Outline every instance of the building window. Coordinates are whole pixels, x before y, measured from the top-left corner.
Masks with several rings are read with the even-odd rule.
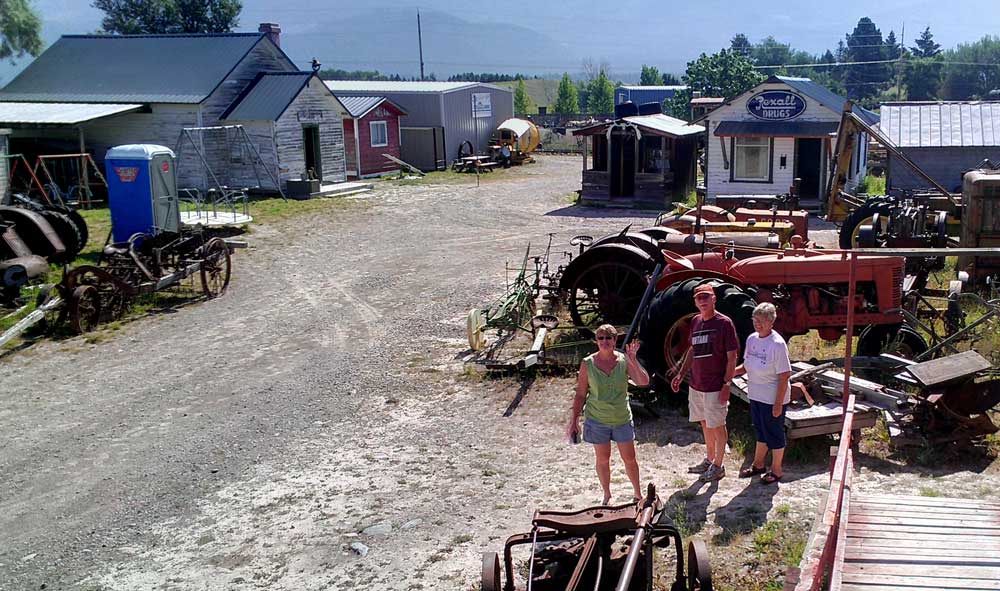
[[[732,176],[731,181],[771,182],[771,139],[766,137],[735,137],[733,144],[733,157]]]
[[[371,140],[371,146],[374,147],[388,146],[387,127],[387,123],[384,121],[376,121],[370,122]]]

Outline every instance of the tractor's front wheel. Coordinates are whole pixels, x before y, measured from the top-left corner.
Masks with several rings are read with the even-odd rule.
[[[857,352],[858,356],[876,357],[883,353],[887,353],[908,359],[913,359],[928,349],[928,345],[921,335],[908,326],[902,325],[870,325],[862,331],[858,339]]]

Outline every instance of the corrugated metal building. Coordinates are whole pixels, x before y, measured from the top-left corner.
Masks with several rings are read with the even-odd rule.
[[[951,191],[960,192],[964,172],[975,167],[984,159],[990,159],[994,163],[1000,163],[1000,102],[895,102],[882,104],[880,109],[881,121],[879,125],[882,132],[905,155],[916,163],[932,178]],[[927,187],[927,182],[916,175],[911,169],[889,153],[887,157],[887,188],[902,189],[921,189]]]
[[[615,105],[630,101],[636,104],[641,104],[653,102],[661,103],[667,99],[673,98],[678,92],[686,89],[686,85],[678,85],[676,86],[622,86],[615,88],[614,93]]]
[[[401,152],[403,160],[424,170],[441,169],[458,157],[460,145],[468,141],[477,153],[487,153],[490,136],[500,123],[513,116],[513,90],[488,84],[465,82],[333,81],[326,81],[327,86],[338,96],[383,96],[407,112],[401,119]]]

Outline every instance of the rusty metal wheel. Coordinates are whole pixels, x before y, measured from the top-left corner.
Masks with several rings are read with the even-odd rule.
[[[619,326],[628,325],[638,308],[647,284],[647,279],[643,270],[624,262],[601,262],[587,268],[576,279],[572,286],[569,296],[569,309],[574,324],[579,327],[595,328],[605,323]]]
[[[79,335],[92,330],[99,323],[101,311],[100,293],[97,288],[92,285],[79,285],[73,290],[68,302],[68,316],[70,328]]]
[[[667,369],[671,374],[675,374],[680,368],[683,357],[689,345],[691,322],[698,313],[688,313],[680,317],[668,328],[666,336],[663,343],[663,355],[666,362]]]
[[[229,249],[224,240],[220,238],[213,238],[202,248],[203,260],[200,271],[203,292],[209,298],[214,298],[223,294],[228,286],[231,275],[231,258]]]
[[[692,540],[688,546],[688,591],[710,591],[713,589],[708,549],[704,541],[700,540]]]
[[[501,591],[501,572],[499,559],[497,552],[488,551],[483,553],[482,568],[482,578],[481,591]]]

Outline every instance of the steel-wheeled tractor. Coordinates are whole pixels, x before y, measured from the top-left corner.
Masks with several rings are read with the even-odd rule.
[[[641,356],[647,369],[665,377],[678,368],[688,341],[690,323],[696,312],[692,290],[704,283],[712,284],[716,293],[718,310],[733,319],[741,344],[753,330],[751,316],[756,303],[771,302],[779,309],[774,330],[786,338],[816,330],[822,339],[835,341],[845,333],[849,306],[854,308],[854,322],[862,327],[858,347],[859,354],[868,355],[890,352],[911,356],[926,349],[927,345],[919,334],[904,325],[901,312],[904,263],[903,257],[859,256],[855,270],[856,294],[854,302],[848,302],[849,273],[846,255],[807,249],[793,249],[740,260],[731,252],[683,256],[664,251],[668,260],[666,271],[656,284],[657,291],[640,324]]]

